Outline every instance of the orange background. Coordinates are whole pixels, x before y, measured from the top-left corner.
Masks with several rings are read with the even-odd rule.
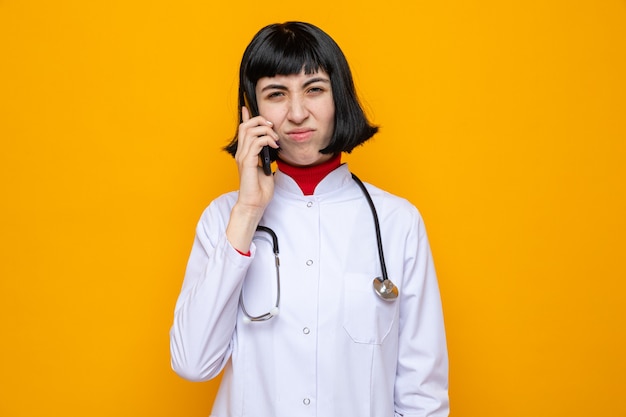
[[[125,1],[0,1],[0,255],[0,373],[0,417],[63,416],[208,416],[216,382],[196,384],[179,379],[170,369],[168,333],[196,223],[203,208],[216,196],[237,186],[235,163],[220,149],[235,131],[237,68],[244,47],[261,25],[288,20],[307,20],[321,26],[339,42],[352,65],[359,92],[381,134],[346,158],[361,178],[409,199],[421,210],[427,224],[440,279],[449,341],[452,415],[456,417],[625,416],[626,332],[626,3],[622,1],[469,1],[295,2]]]

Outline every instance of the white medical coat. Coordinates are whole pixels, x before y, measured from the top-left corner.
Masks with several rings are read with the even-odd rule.
[[[342,165],[321,181],[313,195],[305,196],[292,178],[279,171],[275,175],[274,197],[265,211],[261,224],[272,228],[278,236],[280,255],[280,314],[269,321],[246,323],[239,304],[240,294],[243,290],[246,308],[251,315],[265,314],[274,306],[276,291],[274,258],[268,234],[258,233],[252,245],[250,257],[242,256],[226,241],[225,230],[237,193],[225,194],[211,203],[200,219],[170,333],[172,367],[182,377],[195,381],[209,380],[225,370],[212,413],[214,417],[252,416],[257,417],[398,417],[442,417],[448,415],[448,362],[439,290],[425,229],[420,213],[407,201],[367,184],[378,212],[388,275],[399,289],[400,295],[394,302],[382,301],[373,291],[372,280],[381,275],[373,218],[365,197],[352,178],[347,165]]]

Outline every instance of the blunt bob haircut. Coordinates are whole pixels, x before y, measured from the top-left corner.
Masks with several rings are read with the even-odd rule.
[[[319,28],[309,23],[295,21],[269,25],[261,29],[254,37],[244,52],[240,66],[238,100],[239,122],[243,122],[241,111],[242,106],[248,107],[252,116],[258,114],[257,98],[255,88],[259,78],[297,74],[303,70],[307,74],[312,74],[321,69],[327,73],[330,78],[332,93],[335,106],[334,132],[328,146],[319,151],[324,154],[350,153],[355,147],[362,144],[369,139],[378,131],[378,127],[370,124],[357,98],[351,72],[347,61],[342,51],[333,39]],[[237,132],[233,139],[224,149],[234,156],[237,149]],[[273,161],[278,158],[278,151],[270,147],[270,154]]]

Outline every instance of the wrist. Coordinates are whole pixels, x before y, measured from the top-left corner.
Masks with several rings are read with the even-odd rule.
[[[226,236],[230,244],[238,251],[245,254],[249,252],[251,243],[258,224],[264,211],[236,203],[231,210],[230,218],[226,230]]]
[[[244,204],[240,202],[236,202],[234,206],[231,209],[230,218],[230,222],[235,222],[239,224],[246,225],[249,227],[247,228],[255,229],[263,215],[265,209],[258,206]]]

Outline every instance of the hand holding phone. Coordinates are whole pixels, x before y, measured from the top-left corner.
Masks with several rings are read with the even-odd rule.
[[[259,157],[260,161],[264,174],[268,176],[272,175],[271,164],[271,159],[270,155],[269,146],[265,145],[267,146],[263,146],[261,152],[259,153]],[[250,114],[251,117],[255,117],[259,115],[252,112],[247,96],[244,93],[244,100],[245,106]]]

